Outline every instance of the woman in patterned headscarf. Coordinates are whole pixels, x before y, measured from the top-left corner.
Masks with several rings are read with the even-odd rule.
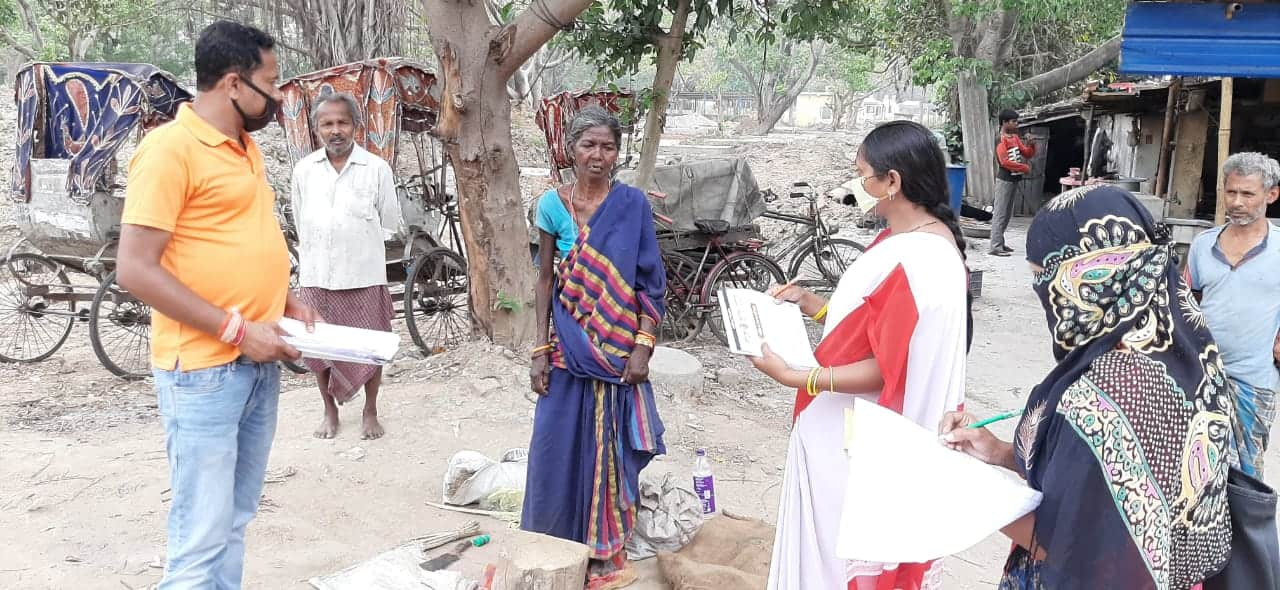
[[[965,428],[976,420],[968,413],[948,413],[940,426],[951,447],[1019,473],[1045,497],[1037,510],[1003,529],[1016,544],[1006,564],[1001,589],[1063,588],[1192,589],[1225,566],[1232,541],[1225,491],[1234,411],[1218,353],[1188,287],[1180,278],[1170,242],[1142,205],[1126,191],[1105,186],[1079,188],[1056,197],[1037,215],[1028,233],[1027,256],[1034,270],[1034,287],[1046,312],[1058,366],[1031,392],[1013,444],[1001,441],[985,429]]]

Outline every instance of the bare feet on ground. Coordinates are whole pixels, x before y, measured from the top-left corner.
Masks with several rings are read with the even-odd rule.
[[[381,438],[385,433],[383,428],[378,419],[376,414],[364,414],[363,417],[361,440],[373,440]]]
[[[333,439],[337,434],[339,430],[339,419],[337,413],[326,413],[321,423],[313,433],[314,437],[321,439]]]

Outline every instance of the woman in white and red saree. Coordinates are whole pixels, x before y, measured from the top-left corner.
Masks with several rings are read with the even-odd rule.
[[[865,213],[876,212],[887,220],[890,228],[847,269],[830,301],[796,287],[777,288],[776,297],[798,303],[806,314],[825,324],[825,335],[814,353],[821,367],[812,371],[794,371],[768,350],[754,364],[781,383],[798,389],[769,581],[769,590],[918,590],[940,587],[940,568],[937,563],[897,564],[854,562],[836,557],[836,541],[843,510],[875,510],[876,506],[843,506],[849,471],[858,469],[843,452],[843,408],[851,407],[856,397],[869,398],[932,430],[944,413],[963,408],[967,321],[967,282],[962,239],[955,216],[948,206],[945,161],[930,132],[914,122],[890,122],[876,128],[861,144],[856,162],[861,179],[854,196]],[[864,485],[895,485],[868,477]]]

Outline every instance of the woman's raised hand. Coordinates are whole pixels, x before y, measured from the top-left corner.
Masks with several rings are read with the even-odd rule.
[[[780,302],[784,301],[797,303],[806,296],[810,294],[807,290],[798,286],[793,281],[780,285],[774,285],[767,290],[766,294],[774,298]]]
[[[787,302],[796,303],[804,314],[812,316],[818,312],[826,302],[821,297],[795,284],[796,280],[782,285],[774,285],[767,290],[766,294],[774,298],[778,302]]]

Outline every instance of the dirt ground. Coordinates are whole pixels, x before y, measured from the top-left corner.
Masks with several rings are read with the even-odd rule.
[[[481,344],[470,345],[429,359],[403,358],[391,366],[381,405],[388,437],[372,442],[358,440],[354,408],[345,408],[344,430],[336,440],[320,441],[310,436],[320,417],[319,401],[307,378],[289,378],[284,385],[278,431],[261,515],[250,529],[246,579],[248,588],[303,587],[307,578],[335,571],[418,536],[456,525],[467,517],[426,506],[439,499],[446,462],[454,452],[469,448],[493,455],[527,443],[533,407],[525,385],[527,369],[508,352]],[[0,555],[0,588],[139,588],[155,581],[161,571],[168,482],[162,435],[150,385],[116,380],[95,363],[79,326],[65,349],[47,362],[28,366],[0,365],[0,411],[5,423],[0,442],[0,540],[9,550]],[[670,454],[655,461],[648,474],[688,474],[696,448],[706,448],[713,459],[721,504],[732,511],[773,521],[787,440],[791,393],[760,379],[744,361],[728,356],[709,343],[689,350],[703,360],[708,377],[702,400],[661,399]],[[983,295],[977,305],[977,336],[969,367],[969,406],[982,415],[1016,405],[1049,365],[1038,309],[1026,286],[1030,276],[1016,258],[990,259],[974,252],[973,265],[987,270]],[[949,561],[950,588],[981,588],[994,584],[1005,544],[995,537]],[[726,367],[738,370],[744,382],[729,388],[714,381],[715,370]],[[505,524],[486,520],[485,526],[500,534]]]
[[[522,357],[478,342],[423,360],[404,338],[405,354],[388,368],[380,406],[388,436],[375,442],[358,440],[358,404],[343,410],[343,430],[335,440],[320,441],[310,436],[320,417],[320,403],[309,377],[285,376],[277,434],[260,515],[249,529],[246,589],[306,588],[306,579],[337,571],[414,538],[457,525],[471,517],[427,506],[440,500],[446,463],[453,453],[470,448],[493,456],[527,444],[533,408]],[[0,547],[0,588],[142,588],[158,580],[163,564],[168,472],[154,394],[149,382],[128,383],[111,376],[90,353],[85,325],[77,326],[66,346],[47,361],[33,365],[0,365]],[[702,399],[659,399],[669,453],[654,462],[645,477],[671,472],[688,478],[695,450],[704,447],[713,460],[719,503],[729,511],[774,521],[788,434],[792,393],[758,376],[747,363],[706,342],[685,349],[702,360],[706,377]],[[975,304],[976,335],[968,369],[968,408],[982,416],[1021,405],[1028,391],[1052,365],[1042,312],[1029,287],[1031,275],[1019,257],[991,258],[981,253],[986,240],[972,240],[970,265],[985,272],[982,296]],[[727,149],[672,147],[670,153],[738,152],[750,159],[761,185],[783,193],[793,180],[808,180],[824,191],[844,181],[857,139],[835,134],[780,134],[761,141],[730,143]],[[947,588],[994,588],[1008,544],[995,536],[948,561]],[[483,562],[500,550],[507,524],[481,518],[495,542],[469,558]],[[0,202],[0,245],[17,239],[7,202]],[[640,590],[663,590],[649,561]],[[0,144],[0,169],[9,169],[13,149]],[[1020,244],[1027,220],[1016,220],[1011,243]],[[826,204],[833,216],[852,220],[848,208]],[[12,125],[11,105],[1,118],[4,127]],[[1013,425],[1007,421],[996,430],[1007,437]],[[521,148],[532,160],[539,153],[535,146]]]

